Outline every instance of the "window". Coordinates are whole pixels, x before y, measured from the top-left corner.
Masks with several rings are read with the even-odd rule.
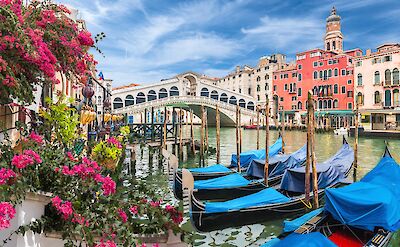
[[[283,77],[284,78],[288,78],[288,74],[284,74]]]
[[[302,69],[302,65],[300,63],[298,66],[299,71],[300,70]]]
[[[334,70],[334,76],[337,77],[339,72],[338,73],[338,69],[336,67]]]
[[[302,102],[299,101],[297,107],[300,111],[302,108]]]
[[[357,84],[358,86],[362,86],[362,75],[360,72],[357,76]]]
[[[391,94],[391,90],[385,90],[385,98],[384,105],[385,107],[389,107],[393,104],[390,103],[392,103]]]
[[[268,84],[269,83],[265,83],[265,91],[267,91],[269,89]]]
[[[341,75],[344,76],[346,75],[346,70],[344,69],[341,70]]]
[[[267,73],[265,76],[265,80],[268,80],[269,79],[269,75]]]
[[[239,93],[242,93],[242,91],[240,87],[239,89]]]
[[[328,77],[332,77],[332,70],[330,68],[328,71]]]
[[[399,83],[399,71],[396,67],[394,70],[393,68],[393,76],[392,74],[393,78],[393,83],[394,85],[398,85]]]
[[[297,97],[296,96],[292,96],[292,101],[296,101],[297,99]]]
[[[385,85],[391,85],[391,72],[388,68],[385,72]]]
[[[332,100],[328,100],[328,103],[327,108],[330,108],[328,109],[332,108]]]
[[[260,101],[260,95],[257,95],[257,100]]]
[[[341,93],[344,94],[346,93],[346,88],[347,87],[343,86],[341,88]]]
[[[381,99],[380,92],[379,91],[375,91],[374,96],[374,104],[378,104],[381,103]]]
[[[320,61],[319,66],[323,66],[323,62],[321,62]]]
[[[313,77],[314,79],[318,79],[318,71],[314,71],[313,73]]]
[[[277,78],[276,74],[274,77],[275,81]]]
[[[329,60],[328,63],[329,65],[333,64],[332,60]]]
[[[318,62],[316,61],[314,62],[313,63],[313,67],[317,67],[318,66]]]
[[[356,67],[362,66],[362,61],[357,61],[356,63]]]
[[[248,88],[248,95],[251,95],[251,88]]]
[[[374,85],[379,85],[380,83],[380,72],[378,71],[377,70],[374,74]]]
[[[347,82],[348,85],[351,85],[352,84],[352,80],[350,78]]]
[[[277,89],[277,86],[275,84],[273,87],[274,91],[278,90]]]
[[[356,101],[359,105],[363,105],[364,104],[363,100],[363,96],[361,92],[360,91],[357,95],[357,97]]]
[[[338,101],[336,98],[333,102],[333,108],[338,108]]]
[[[323,77],[325,81],[327,78],[327,70],[324,70],[323,73]]]
[[[298,74],[298,81],[302,81],[302,74]]]
[[[240,73],[238,77],[241,77],[243,75],[241,74]]]
[[[260,92],[260,85],[257,85],[257,92]]]
[[[280,101],[283,102],[284,100],[284,98],[282,97],[280,97]]]
[[[338,94],[338,84],[335,84],[334,87],[334,94]]]
[[[390,56],[385,56],[383,59],[384,62],[387,62],[392,61],[392,57]]]
[[[261,79],[259,75],[256,79],[257,82],[261,81]]]
[[[298,96],[302,96],[302,89],[300,88],[298,88]]]
[[[284,90],[287,90],[288,89],[288,85],[286,83],[284,86]]]
[[[348,103],[348,109],[351,110],[353,109],[352,104],[353,103]]]
[[[323,76],[323,71],[319,71],[319,78],[321,78],[322,80]]]
[[[396,105],[396,107],[400,105],[399,90],[400,89],[394,89],[393,92],[393,103],[395,107]]]
[[[292,73],[292,78],[297,77],[297,73]]]
[[[353,97],[353,91],[349,91],[351,90],[347,91],[347,97]]]

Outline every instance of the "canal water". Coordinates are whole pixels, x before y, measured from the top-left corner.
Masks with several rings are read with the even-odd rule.
[[[278,235],[282,229],[282,223],[284,219],[263,224],[257,224],[236,228],[229,228],[224,230],[207,233],[196,233],[192,227],[189,219],[185,218],[182,228],[189,233],[185,237],[185,241],[194,246],[259,246],[271,238]],[[160,189],[160,193],[164,193],[164,199],[173,203],[177,203],[168,187],[167,179],[163,172],[158,160],[158,154],[156,149],[149,149],[137,146],[136,151],[136,155],[137,159],[135,167],[136,176],[145,180],[150,184],[156,186]],[[360,178],[363,176],[376,165],[383,153],[385,145],[385,139],[377,138],[359,138],[358,168],[357,177]],[[342,144],[343,138],[332,133],[317,133],[315,145],[317,162],[321,162],[335,154]],[[221,128],[221,163],[226,165],[230,163],[231,154],[236,152],[235,128]],[[285,152],[290,153],[302,147],[306,142],[306,132],[298,131],[285,131],[284,139],[285,143]],[[256,149],[257,135],[255,130],[242,130],[242,152],[254,149]],[[400,140],[392,139],[387,139],[394,158],[400,161]],[[199,157],[194,157],[181,162],[180,167],[199,167]],[[209,145],[215,147],[216,139],[215,128],[209,128]],[[216,160],[216,154],[211,154],[206,157],[206,166],[215,164]],[[265,130],[260,130],[260,148],[265,148]],[[390,246],[400,246],[400,234],[396,233]],[[279,133],[276,131],[270,131],[270,144],[274,142],[278,137]],[[200,139],[200,127],[196,126],[195,131],[196,139]],[[185,128],[183,132],[188,138],[190,135],[189,128]],[[345,136],[349,143],[353,145],[355,139]]]

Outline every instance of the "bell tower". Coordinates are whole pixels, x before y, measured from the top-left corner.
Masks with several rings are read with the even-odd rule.
[[[341,32],[341,17],[336,13],[336,9],[334,6],[331,11],[331,13],[326,20],[326,31],[325,38],[324,42],[326,51],[332,51],[338,53],[342,53],[343,51],[343,35]]]

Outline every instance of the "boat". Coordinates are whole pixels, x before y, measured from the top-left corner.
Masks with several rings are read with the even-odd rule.
[[[232,154],[232,160],[236,161],[232,163],[229,167],[219,164],[212,165],[207,167],[193,168],[188,169],[193,176],[194,180],[204,180],[209,179],[216,178],[236,173],[235,168],[236,170],[237,165],[236,160],[237,162],[236,154]],[[254,150],[242,153],[241,153],[240,157],[241,165],[242,170],[245,171],[250,163],[253,159],[265,159],[265,149],[263,150]],[[173,188],[174,194],[176,198],[181,199],[182,197],[182,170],[177,169],[174,176],[173,183],[174,184]],[[269,156],[271,157],[281,152],[282,148],[282,139],[283,138],[279,137],[274,144],[269,147]]]
[[[302,148],[291,154],[278,154],[271,157],[270,156],[268,186],[265,185],[263,176],[265,160],[253,160],[248,169],[246,174],[235,173],[221,177],[205,180],[200,180],[194,181],[194,188],[193,193],[198,200],[229,200],[248,195],[262,190],[270,186],[274,186],[280,183],[283,174],[286,169],[293,168],[300,166],[306,161],[306,144]]]
[[[305,198],[304,191],[304,175],[305,167],[286,170],[279,187],[273,188],[272,187],[264,189],[258,192],[231,200],[219,202],[205,201],[201,201],[195,197],[193,191],[189,194],[190,211],[192,224],[195,229],[200,232],[206,232],[223,229],[229,227],[236,227],[251,224],[260,223],[288,216],[299,214],[304,212],[308,205],[304,203]],[[317,192],[321,201],[326,188],[339,186],[346,177],[353,164],[354,152],[346,141],[335,155],[326,161],[317,165],[319,191]],[[290,190],[282,188],[292,187],[291,181],[285,177],[294,178],[293,174],[303,179],[301,185],[298,180],[294,181],[295,185],[299,186],[301,189]],[[189,184],[185,184],[185,189],[192,190],[194,185]],[[313,199],[313,194],[309,196]]]
[[[285,221],[282,234],[276,238],[269,241],[261,247],[300,246],[317,246],[351,246],[380,247],[387,246],[394,232],[400,229],[400,203],[399,205],[400,192],[398,189],[400,185],[400,167],[392,157],[387,147],[385,153],[375,168],[366,175],[360,181],[341,188],[327,189],[325,196],[326,203],[324,208],[313,211],[299,218],[292,221]]]
[[[344,127],[340,127],[342,128],[335,129],[334,132],[335,135],[348,135],[348,129]]]
[[[254,124],[250,125],[244,125],[243,128],[246,129],[257,129],[257,124]],[[265,126],[259,125],[259,129],[265,129]]]

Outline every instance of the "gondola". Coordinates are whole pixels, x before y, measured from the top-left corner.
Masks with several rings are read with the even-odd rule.
[[[260,174],[260,168],[264,171],[265,160],[252,161],[248,169],[246,174],[235,173],[222,177],[206,180],[199,180],[194,182],[194,188],[193,193],[198,200],[229,200],[255,193],[262,190],[270,186],[274,186],[280,183],[284,172],[287,169],[298,167],[302,165],[306,158],[306,145],[290,155],[286,154],[278,154],[270,157],[268,186],[264,184],[263,174]],[[259,167],[261,163],[263,167]]]
[[[228,167],[218,164],[206,167],[188,169],[191,173],[195,181],[199,180],[203,180],[216,178],[228,175],[237,173],[235,170],[237,166],[236,161]],[[250,163],[254,159],[265,159],[265,150],[253,150],[241,154],[240,159],[242,165],[243,171],[246,171]],[[176,198],[181,199],[182,197],[182,172],[179,168],[175,173],[173,180],[173,188],[174,194]],[[282,151],[282,139],[283,138],[279,137],[274,144],[269,147],[269,156],[272,157],[276,155]],[[236,160],[236,155],[232,155],[232,160]]]
[[[304,173],[305,167],[286,170],[279,188],[267,188],[258,192],[242,197],[222,202],[206,202],[198,200],[194,195],[193,191],[190,193],[191,221],[195,229],[201,232],[206,232],[223,229],[229,227],[233,227],[264,222],[284,217],[298,214],[304,212],[307,206],[304,202],[305,198],[304,194]],[[348,174],[352,166],[354,157],[354,152],[346,141],[336,154],[326,161],[317,165],[318,179],[319,188],[318,192],[320,200],[326,189],[332,187],[339,186]],[[292,187],[291,180],[286,179],[287,175],[291,178],[297,178],[293,184],[301,189],[289,190],[281,188]],[[302,184],[297,183],[302,179]],[[302,189],[302,193],[297,191]]]
[[[400,193],[398,189],[400,185],[400,167],[391,156],[389,151],[386,147],[385,153],[378,165],[359,181],[345,187],[334,189],[327,189],[326,194],[326,203],[323,209],[314,211],[292,221],[288,221],[284,222],[284,231],[280,236],[267,242],[263,247],[300,246],[316,246],[312,243],[316,243],[320,246],[353,246],[376,247],[383,247],[388,245],[394,232],[400,229],[400,207],[399,203]]]

